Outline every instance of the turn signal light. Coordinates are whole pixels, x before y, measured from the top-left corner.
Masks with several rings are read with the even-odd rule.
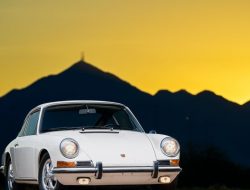
[[[173,166],[179,166],[179,159],[173,159],[175,160],[170,160],[170,165]]]
[[[57,167],[60,168],[71,168],[76,167],[76,163],[74,162],[69,162],[61,161],[57,161]]]

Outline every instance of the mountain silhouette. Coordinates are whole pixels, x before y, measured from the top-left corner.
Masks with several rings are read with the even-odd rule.
[[[249,155],[250,157],[250,150],[248,147],[250,143],[248,136],[250,133],[250,103],[241,106],[213,93],[209,91],[204,91],[194,96],[183,89],[174,93],[166,90],[160,90],[155,95],[151,95],[138,89],[127,82],[110,73],[105,72],[83,61],[79,61],[64,71],[57,75],[53,75],[42,78],[26,88],[18,90],[13,90],[4,96],[0,98],[0,119],[1,123],[0,134],[0,152],[14,138],[15,138],[21,127],[24,119],[29,110],[39,104],[52,101],[84,99],[91,100],[100,100],[115,101],[123,103],[130,107],[137,117],[146,131],[154,129],[159,133],[167,134],[176,138],[180,141],[182,148],[184,152],[190,145],[197,149],[202,149],[211,146],[215,146],[221,150],[234,162],[250,166]]]

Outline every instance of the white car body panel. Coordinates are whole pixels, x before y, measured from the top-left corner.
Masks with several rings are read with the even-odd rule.
[[[119,133],[101,133],[97,133],[89,131],[85,133],[81,133],[78,129],[77,131],[70,131],[52,132],[48,135],[62,137],[62,139],[67,138],[73,138],[79,143],[80,147],[80,151],[78,159],[86,160],[90,160],[101,161],[98,159],[102,158],[103,165],[108,166],[139,166],[152,165],[152,163],[155,159],[155,154],[151,144],[147,137],[144,133],[132,131],[116,131]],[[127,154],[125,159],[120,156],[122,154]],[[106,132],[105,130],[102,132]]]
[[[160,146],[162,140],[169,136],[157,134],[147,134],[144,132],[117,130],[107,132],[107,130],[98,130],[98,132],[89,130],[83,131],[79,130],[63,131],[58,131],[43,133],[39,134],[39,128],[41,121],[41,113],[40,115],[38,124],[37,135],[18,137],[11,142],[5,149],[5,155],[9,154],[13,163],[14,169],[14,175],[17,180],[31,179],[25,183],[31,183],[38,184],[39,161],[41,152],[45,150],[48,152],[54,166],[56,166],[58,161],[76,161],[91,161],[95,167],[97,162],[102,162],[104,168],[107,167],[121,167],[126,168],[133,167],[144,168],[142,167],[152,168],[154,161],[161,160],[179,159],[180,154],[170,158],[163,153]],[[135,172],[116,173],[104,173],[102,179],[96,179],[94,173],[87,173],[83,176],[91,178],[91,185],[101,185],[150,184],[158,184],[158,178],[152,178],[151,174],[147,172],[133,173]],[[64,157],[61,152],[59,146],[61,141],[66,138],[71,138],[77,141],[80,147],[78,156],[72,160]],[[60,183],[67,185],[79,185],[76,180],[79,174],[75,173],[64,173],[60,174],[54,174]],[[42,110],[49,106],[62,104],[90,103],[88,104],[109,104],[123,106],[122,104],[110,102],[94,101],[68,101],[64,102],[56,102],[40,105],[34,109],[38,108]],[[170,172],[159,172],[159,175],[169,175],[172,181],[178,175],[181,169],[179,167],[173,168],[171,169],[176,169],[176,171]],[[124,157],[120,155],[126,155]]]
[[[36,154],[35,144],[32,143],[33,141],[34,136],[29,136],[25,137],[18,137],[16,140],[16,144],[17,142],[18,146],[14,148],[14,158],[16,177],[19,178],[32,178],[35,176],[35,172],[36,172],[34,167],[28,167],[25,163],[24,165],[24,161],[30,165],[31,166],[35,165],[35,152]]]

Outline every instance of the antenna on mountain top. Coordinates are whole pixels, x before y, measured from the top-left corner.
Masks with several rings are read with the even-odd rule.
[[[85,62],[83,61],[85,61],[85,56],[83,51],[81,54],[81,61]]]

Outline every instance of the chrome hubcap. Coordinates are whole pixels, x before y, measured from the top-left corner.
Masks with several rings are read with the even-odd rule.
[[[42,176],[42,184],[44,189],[47,190],[54,190],[56,188],[57,182],[57,181],[52,172],[53,166],[50,159],[48,159],[45,163],[43,167]]]
[[[8,176],[7,181],[8,185],[8,189],[11,190],[13,189],[14,180],[14,176],[13,171],[12,163],[10,162],[8,170]]]

